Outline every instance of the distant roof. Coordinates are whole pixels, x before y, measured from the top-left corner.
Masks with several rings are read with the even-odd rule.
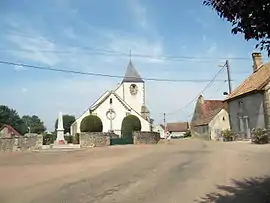
[[[241,84],[229,95],[228,96],[225,100],[230,100],[237,97],[254,91],[258,91],[263,90],[264,86],[270,81],[270,63],[266,63],[255,72],[251,75]]]
[[[189,123],[187,122],[177,122],[173,123],[167,123],[167,129],[168,131],[177,132],[184,132],[188,131],[189,127]],[[160,126],[164,129],[165,129],[164,125],[161,124]]]
[[[227,110],[226,109],[227,107],[226,102],[224,102],[220,100],[204,100],[202,105],[201,108],[201,113],[199,116],[196,120],[192,122],[192,126],[205,125],[209,124],[210,121],[223,109]]]
[[[15,130],[12,126],[6,124],[2,124],[4,125],[1,125],[0,130],[4,129],[2,128],[7,128],[12,132],[14,132],[12,133],[16,136],[21,136],[19,132]]]
[[[144,82],[135,68],[132,63],[131,60],[130,61],[127,67],[125,75],[122,82]]]

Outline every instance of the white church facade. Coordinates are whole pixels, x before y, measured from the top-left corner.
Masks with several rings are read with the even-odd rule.
[[[101,119],[103,126],[103,132],[110,132],[112,131],[120,136],[121,136],[121,128],[123,119],[128,115],[134,115],[140,119],[141,125],[141,131],[150,131],[150,113],[146,106],[145,101],[145,83],[136,70],[131,61],[130,61],[127,67],[126,73],[121,83],[113,90],[107,91],[86,110],[71,126],[71,134],[73,135],[80,132],[80,124],[83,118],[91,114],[96,115]]]

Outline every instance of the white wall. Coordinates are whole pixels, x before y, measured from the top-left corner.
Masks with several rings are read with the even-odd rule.
[[[124,83],[123,84],[123,88],[124,96],[123,100],[130,105],[133,109],[139,113],[141,113],[141,108],[143,104],[144,106],[144,87],[144,83],[142,82],[126,82]],[[136,84],[138,88],[138,91],[136,95],[132,95],[130,92],[130,85],[132,84]]]
[[[96,114],[101,120],[103,124],[103,132],[108,132],[110,129],[110,120],[107,118],[106,113],[109,110],[110,106],[110,98],[112,98],[112,107],[116,113],[116,118],[112,121],[115,132],[120,134],[123,119],[124,119],[129,111],[124,107],[116,97],[112,94],[97,108],[97,109],[93,111],[93,114]],[[134,111],[132,109],[129,113],[136,116],[140,119],[142,128],[140,129],[143,131],[150,131],[150,126],[149,122],[144,119]],[[86,111],[81,117],[76,120],[77,126],[77,133],[81,133],[79,127],[81,122],[84,117],[89,115],[89,111]]]
[[[223,109],[212,119],[213,120],[209,123],[209,127],[211,138],[212,140],[216,140],[217,137],[221,135],[222,134],[220,134],[222,130],[230,129],[229,119],[229,115],[227,111]]]
[[[153,131],[156,132],[160,133],[160,138],[163,138],[161,139],[165,138],[165,132],[163,128],[159,125],[153,127]]]

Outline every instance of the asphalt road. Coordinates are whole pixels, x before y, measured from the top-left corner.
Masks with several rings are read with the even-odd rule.
[[[148,146],[121,146],[102,148],[97,148],[84,151],[62,152],[0,154],[0,202],[21,203],[27,202],[36,203],[115,203],[176,203],[203,202],[262,203],[270,202],[270,178],[266,177],[270,172],[270,145],[253,145],[245,143],[229,143],[207,142],[196,140],[171,140],[171,143]]]

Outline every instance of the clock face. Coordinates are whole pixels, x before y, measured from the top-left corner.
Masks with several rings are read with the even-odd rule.
[[[131,84],[130,87],[130,92],[132,95],[136,95],[138,91],[138,89],[137,85],[133,84]]]

